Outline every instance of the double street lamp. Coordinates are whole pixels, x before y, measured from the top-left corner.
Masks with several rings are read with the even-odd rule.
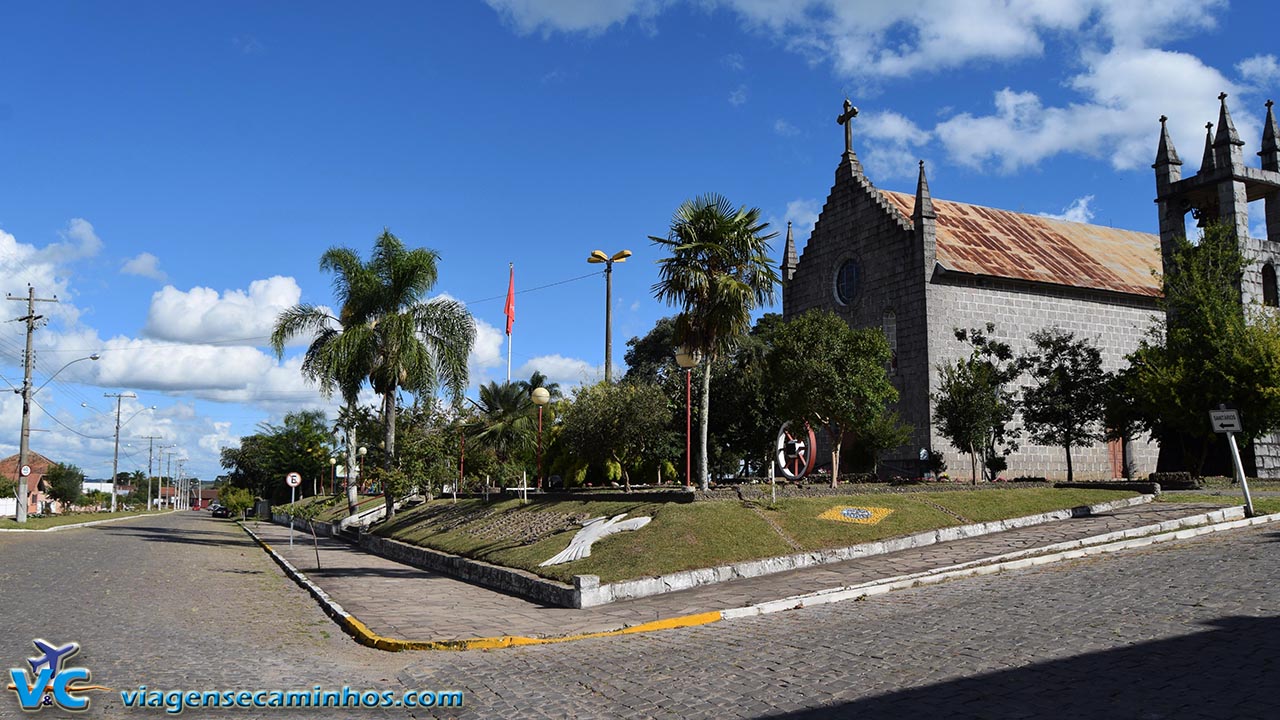
[[[31,344],[31,335],[29,331],[27,337],[25,370],[22,388],[14,391],[22,396],[22,410],[19,453],[15,521],[19,523],[25,523],[27,519],[28,488],[27,477],[31,472],[28,465],[30,430],[30,409],[31,399],[60,373],[72,364],[86,360],[97,361],[101,356],[97,353],[72,360],[61,367],[44,383],[33,391],[31,387],[31,372],[33,352]]]
[[[605,346],[605,382],[611,382],[611,280],[612,267],[615,262],[624,262],[626,258],[632,255],[631,251],[624,249],[610,256],[597,249],[592,252],[586,262],[595,264],[605,263],[606,291]]]

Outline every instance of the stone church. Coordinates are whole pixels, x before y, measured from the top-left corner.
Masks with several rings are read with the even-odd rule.
[[[1160,281],[1152,272],[1162,270],[1174,237],[1185,233],[1187,211],[1199,218],[1229,221],[1251,262],[1241,285],[1242,301],[1277,305],[1275,264],[1280,263],[1280,153],[1271,101],[1267,105],[1260,169],[1244,165],[1242,145],[1222,94],[1216,133],[1208,133],[1201,171],[1185,180],[1163,116],[1155,165],[1159,236],[932,198],[922,161],[914,195],[878,189],[865,174],[852,146],[852,121],[858,112],[847,101],[838,121],[845,126],[845,147],[833,185],[803,253],[798,252],[789,226],[780,270],[784,281],[783,314],[787,319],[814,307],[832,310],[856,327],[882,327],[893,352],[889,376],[901,395],[895,409],[914,429],[909,445],[882,453],[882,474],[919,474],[918,456],[922,448],[942,452],[953,475],[968,476],[969,461],[931,423],[931,396],[939,384],[938,366],[967,355],[968,349],[954,338],[953,329],[996,325],[995,337],[1022,351],[1031,332],[1055,326],[1092,340],[1101,350],[1105,370],[1119,370],[1159,313]],[[1064,450],[1032,444],[1024,432],[1003,476],[1066,477]],[[1073,449],[1073,462],[1077,479],[1102,479],[1122,476],[1124,452],[1115,442]],[[1274,436],[1255,442],[1255,475],[1280,477],[1280,439]],[[1136,477],[1155,469],[1159,447],[1143,438],[1131,442],[1126,453]],[[1249,239],[1248,202],[1265,198],[1267,240]]]

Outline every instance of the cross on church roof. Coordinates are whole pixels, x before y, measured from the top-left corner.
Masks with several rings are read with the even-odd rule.
[[[844,153],[847,155],[852,154],[852,134],[851,121],[858,115],[858,109],[851,104],[850,100],[846,98],[843,105],[844,111],[837,119],[837,123],[844,126],[845,132],[845,148]]]

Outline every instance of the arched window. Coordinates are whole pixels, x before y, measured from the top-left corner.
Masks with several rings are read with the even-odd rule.
[[[890,371],[896,371],[898,364],[897,349],[896,326],[896,313],[891,309],[886,309],[883,314],[882,319],[882,330],[888,343],[891,352],[890,361]]]
[[[1275,268],[1271,263],[1266,263],[1262,269],[1263,301],[1264,305],[1271,307],[1275,307],[1280,306],[1280,298],[1277,293],[1277,280]]]

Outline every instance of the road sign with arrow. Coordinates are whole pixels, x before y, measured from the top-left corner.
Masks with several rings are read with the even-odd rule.
[[[1238,411],[1233,409],[1210,410],[1210,415],[1212,426],[1215,432],[1220,433],[1237,433],[1242,432],[1242,428]]]

